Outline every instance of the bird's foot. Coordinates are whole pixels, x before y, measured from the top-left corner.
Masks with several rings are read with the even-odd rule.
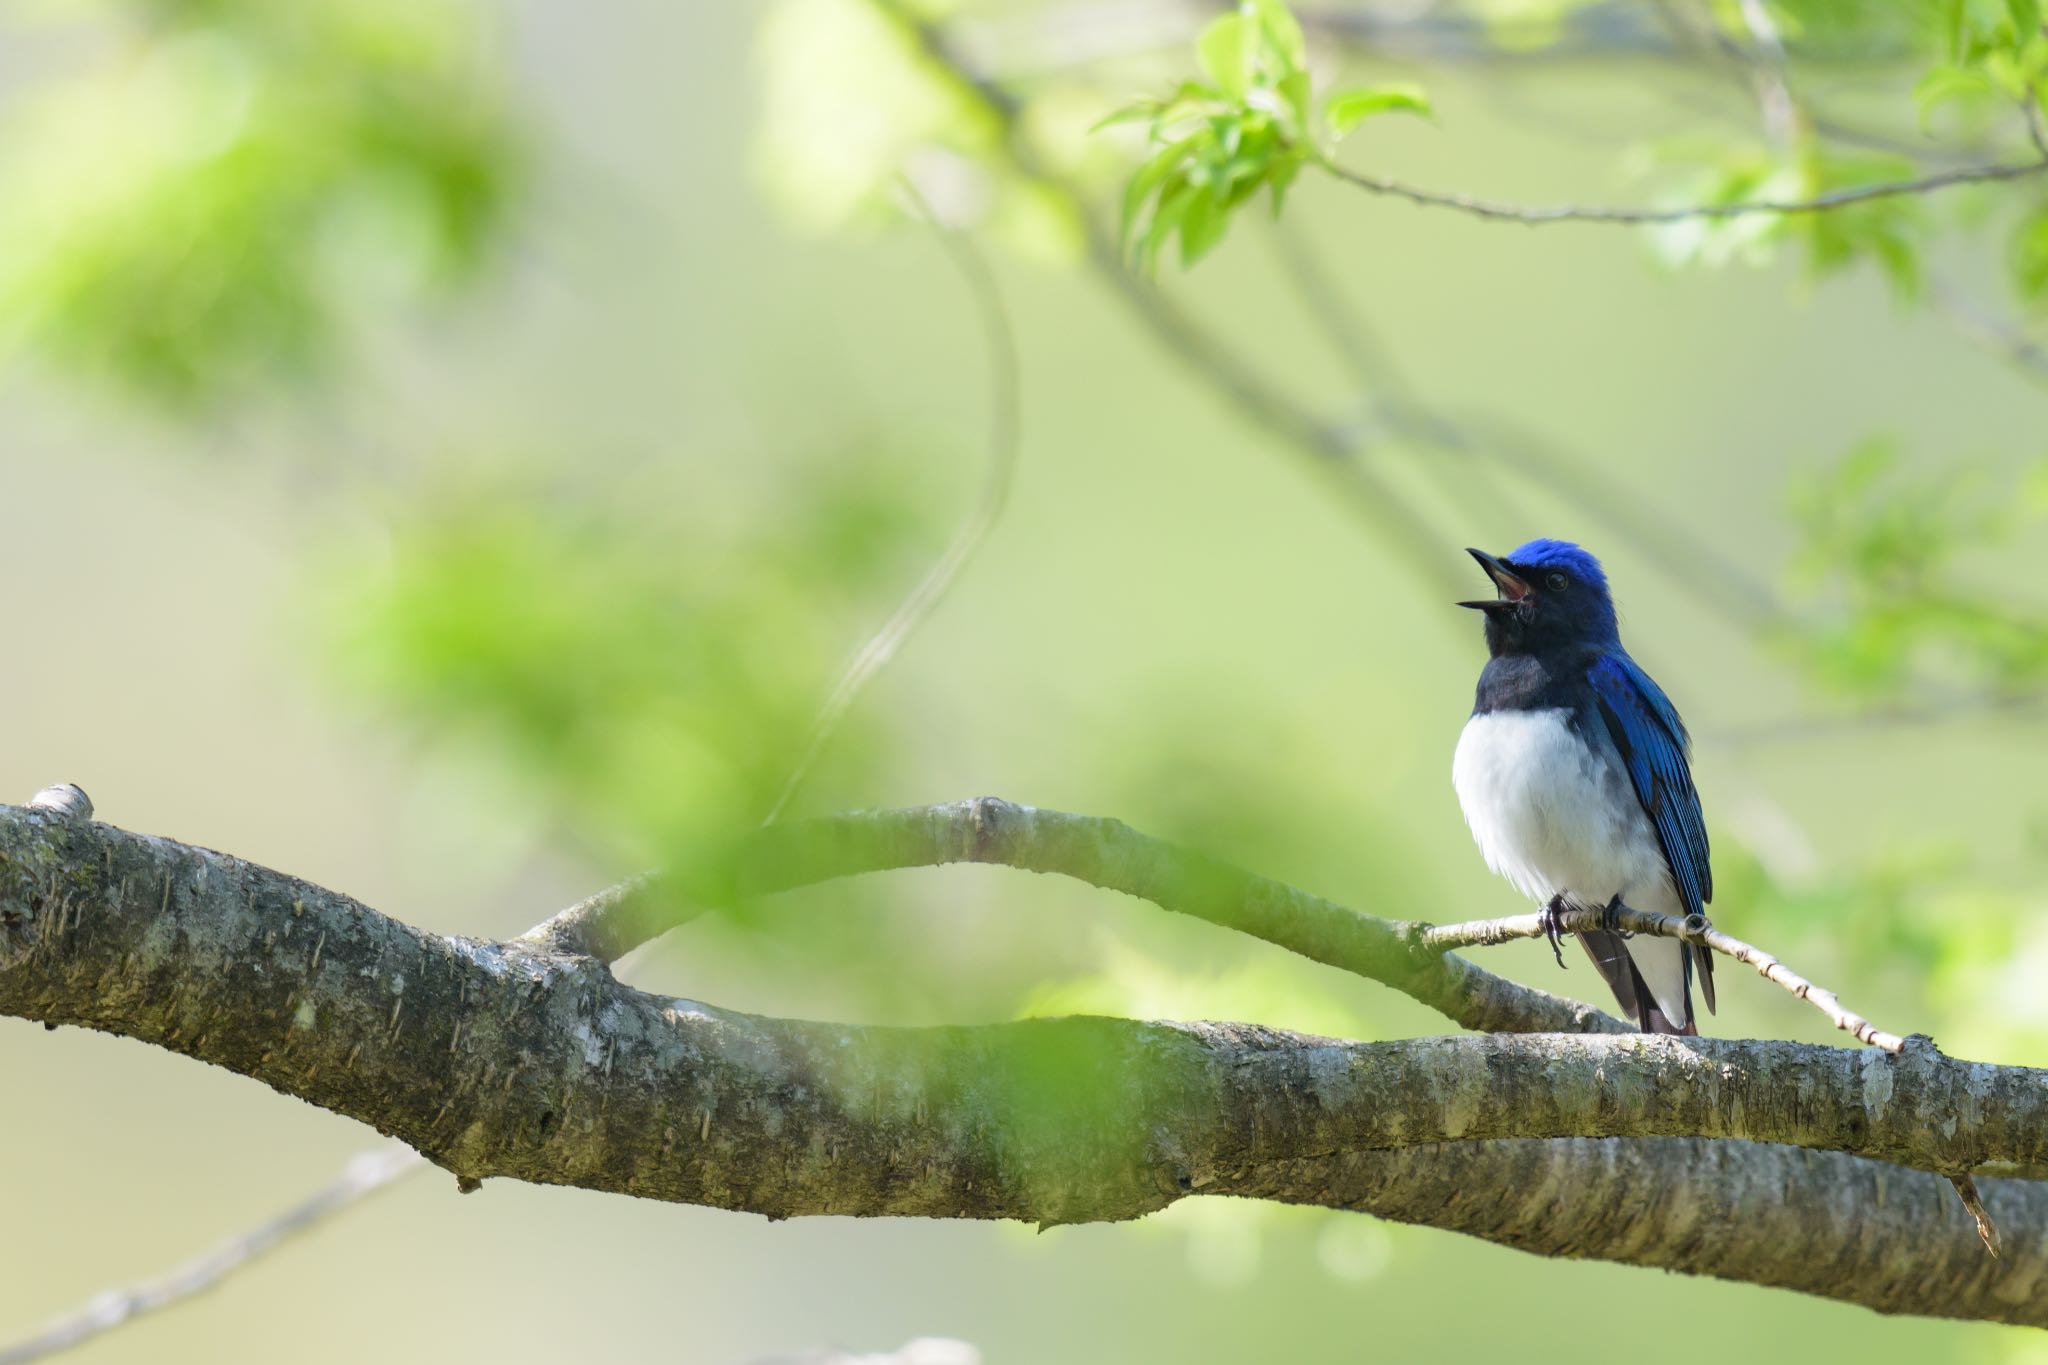
[[[1560,895],[1553,897],[1538,915],[1559,969],[1567,969],[1561,949],[1563,930],[1561,920],[1565,907],[1564,897]]]
[[[1602,908],[1602,925],[1605,930],[1625,938],[1633,937],[1632,933],[1620,929],[1619,912],[1623,905],[1622,897],[1618,893]]]

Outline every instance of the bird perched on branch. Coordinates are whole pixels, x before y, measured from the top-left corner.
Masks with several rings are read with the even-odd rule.
[[[1569,907],[1604,909],[1617,904],[1682,918],[1701,913],[1712,895],[1708,837],[1689,768],[1687,731],[1669,698],[1623,648],[1606,576],[1595,556],[1569,542],[1537,538],[1501,558],[1468,549],[1496,586],[1495,598],[1458,604],[1481,611],[1490,658],[1480,676],[1473,709],[1456,749],[1452,778],[1468,824],[1490,868],[1544,906],[1555,952],[1558,914]],[[1577,935],[1624,1010],[1644,1032],[1696,1034],[1690,988],[1696,974],[1709,1012],[1715,1007],[1709,954],[1681,940],[1600,930]]]

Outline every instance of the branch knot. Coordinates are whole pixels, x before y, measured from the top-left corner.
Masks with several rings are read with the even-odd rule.
[[[95,807],[87,795],[77,784],[63,783],[44,787],[31,798],[28,804],[29,808],[68,822],[86,822],[92,819]]]

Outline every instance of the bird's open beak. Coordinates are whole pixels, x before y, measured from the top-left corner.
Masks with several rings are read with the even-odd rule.
[[[1497,610],[1514,605],[1529,595],[1532,589],[1530,584],[1511,570],[1496,557],[1478,549],[1468,547],[1467,551],[1491,577],[1499,594],[1493,599],[1458,602],[1460,606],[1482,610]]]

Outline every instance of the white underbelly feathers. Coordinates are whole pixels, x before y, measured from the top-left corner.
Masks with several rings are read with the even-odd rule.
[[[1466,820],[1489,867],[1539,904],[1560,894],[1589,907],[1603,907],[1617,894],[1641,910],[1681,914],[1655,829],[1642,808],[1618,754],[1601,734],[1590,745],[1570,730],[1566,709],[1535,711],[1496,711],[1472,715],[1464,728],[1454,757],[1453,780]]]

